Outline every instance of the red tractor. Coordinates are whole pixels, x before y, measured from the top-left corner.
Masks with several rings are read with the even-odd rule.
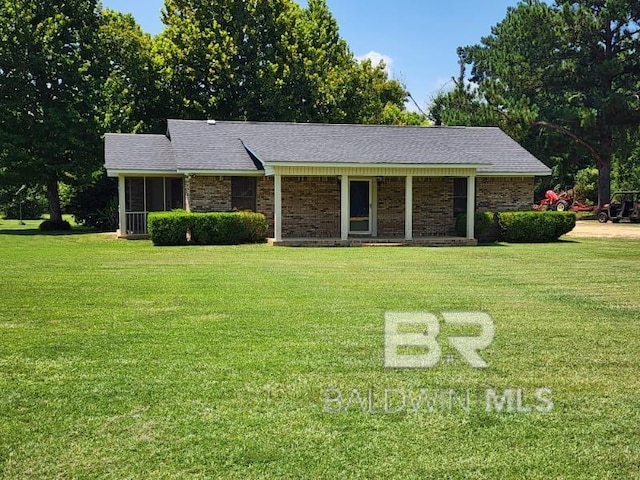
[[[564,191],[559,194],[552,190],[548,190],[545,194],[545,198],[540,201],[538,205],[534,205],[534,210],[541,211],[547,210],[566,211],[570,210],[575,212],[586,211],[592,211],[594,207],[585,204],[576,200],[570,192]]]

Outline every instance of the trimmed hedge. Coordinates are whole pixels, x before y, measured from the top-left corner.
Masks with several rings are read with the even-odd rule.
[[[483,239],[497,240],[497,236],[493,227],[495,226],[495,216],[493,212],[475,212],[474,238]],[[466,237],[466,228],[467,214],[461,214],[456,217],[455,226],[456,235],[462,237]]]
[[[154,245],[162,246],[195,244],[202,245],[229,245],[245,243],[259,243],[265,241],[269,227],[263,214],[249,212],[240,212],[228,213],[224,212],[202,213],[189,213],[182,211],[174,211],[172,212],[158,212],[150,213],[148,217],[148,232]]]
[[[571,231],[575,227],[576,217],[574,212],[542,211],[540,212],[507,212],[498,214],[498,220],[500,227],[503,240],[509,242],[531,242],[531,243],[556,241],[561,236]]]
[[[191,231],[193,227],[193,215],[185,212],[154,212],[148,214],[147,225],[148,233],[154,245],[163,246],[188,245],[188,240],[187,233]]]

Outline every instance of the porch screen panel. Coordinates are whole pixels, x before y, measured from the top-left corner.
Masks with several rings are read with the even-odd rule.
[[[144,178],[128,177],[125,180],[125,206],[127,212],[142,212],[145,210],[144,199]]]
[[[148,212],[159,211],[165,210],[164,205],[164,178],[160,177],[146,177],[146,204]]]

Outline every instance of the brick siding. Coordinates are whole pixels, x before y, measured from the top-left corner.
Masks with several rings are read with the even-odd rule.
[[[337,177],[282,177],[282,231],[283,237],[298,238],[309,238],[340,237],[340,186]]]
[[[476,201],[476,207],[478,211],[489,211],[496,212],[500,211],[531,210],[533,204],[534,182],[534,177],[478,177],[476,185],[477,190]]]
[[[282,232],[284,238],[340,238],[340,184],[337,177],[282,177]],[[453,177],[413,177],[413,238],[455,235],[455,220],[453,214]],[[533,201],[533,177],[477,177],[477,210],[485,211],[529,210]],[[384,238],[403,238],[405,213],[405,177],[386,177],[377,182],[377,218],[378,236]],[[205,176],[195,176],[185,180],[185,187],[189,200],[190,210],[196,212],[231,211],[231,177]],[[258,177],[257,182],[256,210],[265,215],[269,226],[269,236],[274,236],[274,182],[272,177]]]
[[[455,235],[455,220],[453,214],[453,179],[449,177],[413,177],[413,238],[419,237]]]
[[[225,212],[231,210],[231,177],[207,176],[192,176],[187,183],[187,192],[189,196],[189,203],[190,211],[195,212]]]
[[[404,238],[405,222],[405,177],[387,177],[378,182],[377,198],[378,236],[382,238]]]
[[[274,234],[274,182],[273,177],[259,177],[257,180],[256,205],[256,211],[265,215],[269,227],[268,236],[273,238]]]

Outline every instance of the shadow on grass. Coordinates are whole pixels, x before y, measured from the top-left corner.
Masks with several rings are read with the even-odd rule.
[[[87,228],[77,227],[71,230],[65,231],[42,231],[37,228],[11,229],[4,229],[0,228],[0,235],[23,236],[60,236],[83,235],[85,234],[100,233],[95,230]]]
[[[546,242],[479,242],[477,247],[509,247],[513,245],[520,244],[536,245],[551,244],[569,244],[582,243],[576,239],[558,239],[558,240]]]
[[[481,248],[488,247],[507,247],[510,245],[508,244],[499,242],[495,241],[496,242],[490,242],[480,241],[477,245],[477,247],[483,247]]]

